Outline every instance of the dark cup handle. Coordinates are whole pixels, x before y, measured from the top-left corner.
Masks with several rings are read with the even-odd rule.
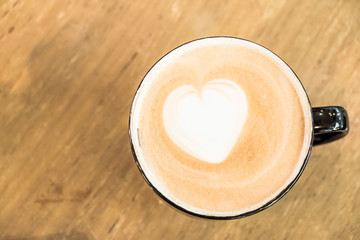
[[[349,123],[348,116],[346,111],[343,107],[335,106],[330,106],[326,107],[320,107],[312,108],[313,113],[314,125],[314,137],[313,146],[327,143],[341,138],[347,135],[349,131]]]

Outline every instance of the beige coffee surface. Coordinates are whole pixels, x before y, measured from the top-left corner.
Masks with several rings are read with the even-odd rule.
[[[139,91],[133,106],[134,115],[139,115],[139,119],[133,116],[131,129],[137,129],[140,146],[134,145],[141,165],[146,165],[153,176],[152,183],[165,193],[169,193],[177,200],[193,207],[207,211],[206,215],[233,215],[252,210],[263,205],[274,197],[293,180],[304,160],[310,143],[311,126],[311,118],[307,99],[298,81],[291,71],[257,49],[247,47],[248,43],[238,40],[217,38],[215,44],[202,46],[200,42],[208,42],[203,40],[199,41],[199,47],[188,51],[173,59],[166,57],[150,71]],[[244,110],[246,121],[236,143],[225,161],[216,164],[202,161],[181,149],[165,131],[163,119],[163,111],[164,103],[169,94],[180,86],[190,85],[198,89],[199,95],[203,86],[214,79],[228,79],[239,85],[245,93],[248,103],[248,111]]]
[[[360,3],[356,0],[290,0],[268,1],[262,0],[246,1],[224,0],[200,1],[180,0],[151,2],[143,0],[126,1],[122,0],[32,1],[2,0],[0,6],[0,239],[19,240],[78,240],[158,239],[217,240],[225,239],[248,240],[360,239],[360,216],[357,209],[360,204],[359,172],[360,144],[360,74],[359,63],[360,33],[359,29]],[[274,51],[288,63],[300,78],[306,89],[313,106],[339,105],[345,107],[349,114],[351,129],[347,137],[336,142],[313,148],[309,162],[298,182],[280,201],[262,212],[247,218],[231,221],[215,221],[199,219],[182,214],[157,197],[142,178],[133,159],[129,143],[128,130],[130,105],[140,81],[152,65],[162,56],[175,47],[190,40],[211,35],[230,35],[249,39],[259,43]]]

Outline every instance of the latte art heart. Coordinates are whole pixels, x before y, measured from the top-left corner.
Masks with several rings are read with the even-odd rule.
[[[226,79],[216,79],[205,84],[200,92],[192,86],[188,85],[179,87],[170,93],[166,99],[163,110],[163,122],[167,133],[171,140],[180,148],[197,159],[211,163],[219,163],[225,160],[231,151],[237,140],[241,132],[247,116],[248,105],[245,93],[238,84]]]

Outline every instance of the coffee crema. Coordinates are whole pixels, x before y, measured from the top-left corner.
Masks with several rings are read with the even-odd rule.
[[[157,190],[170,201],[187,210],[198,214],[210,216],[235,216],[257,209],[273,199],[295,179],[303,164],[310,146],[312,129],[311,110],[306,94],[297,77],[283,61],[270,51],[254,43],[240,39],[224,37],[215,37],[192,41],[173,50],[156,63],[143,80],[134,99],[130,121],[131,141],[140,166],[146,177]]]

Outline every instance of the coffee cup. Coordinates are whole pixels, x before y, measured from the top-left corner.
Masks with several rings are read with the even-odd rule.
[[[309,158],[312,147],[342,138],[349,132],[348,114],[341,106],[312,107],[306,92],[298,77],[284,61],[274,53],[259,44],[243,39],[231,37],[208,37],[186,43],[176,48],[157,61],[144,77],[134,97],[130,113],[129,130],[131,147],[135,161],[144,179],[155,192],[165,201],[176,208],[191,215],[211,219],[232,219],[244,217],[257,213],[271,206],[285,195],[297,181],[304,170]]]

